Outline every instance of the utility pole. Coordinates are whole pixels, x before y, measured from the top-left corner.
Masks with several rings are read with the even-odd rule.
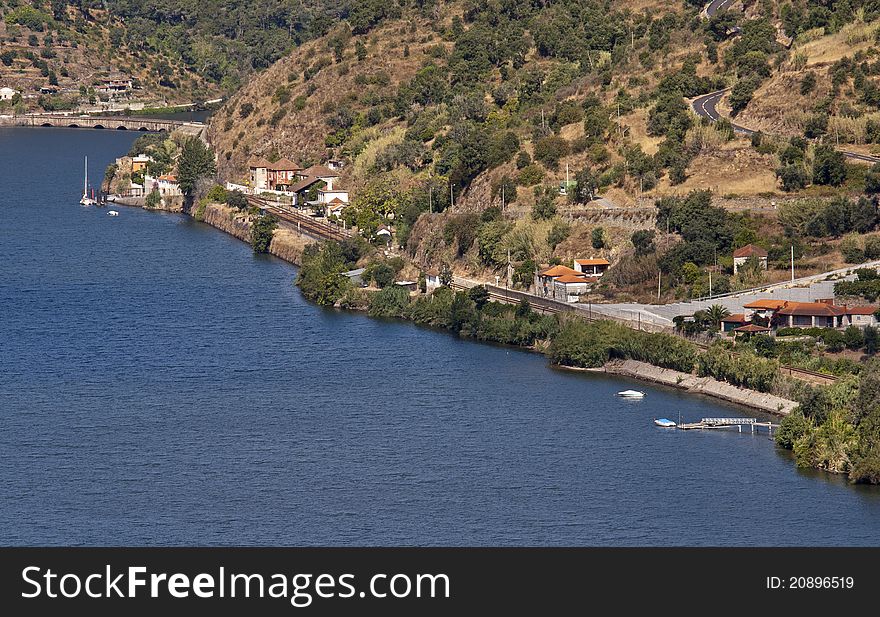
[[[661,272],[658,268],[658,279],[657,294],[657,298],[658,304],[660,303],[661,291]]]
[[[620,111],[620,104],[618,100],[617,107],[617,121],[619,135],[621,132]]]
[[[433,214],[432,199],[432,186],[429,186],[429,213]]]
[[[505,207],[505,183],[503,179],[502,181],[501,187],[502,207],[502,212],[504,211]]]
[[[542,125],[542,130],[545,130],[545,120],[544,111],[542,107],[541,111]]]
[[[793,245],[791,245],[791,279],[792,283],[795,279],[794,266],[794,258]]]
[[[710,268],[709,273],[709,299],[711,299],[713,294],[712,293],[712,272]]]
[[[454,184],[450,183],[450,207],[454,209],[454,196],[453,192]]]

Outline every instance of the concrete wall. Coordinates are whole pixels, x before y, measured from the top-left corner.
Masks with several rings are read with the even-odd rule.
[[[673,370],[661,368],[645,363],[632,360],[610,362],[603,368],[606,373],[622,375],[710,396],[780,416],[786,416],[797,406],[796,402],[773,395],[741,388],[707,377],[699,377]]]

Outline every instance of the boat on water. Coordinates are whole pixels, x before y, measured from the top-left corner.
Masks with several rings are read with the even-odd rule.
[[[108,215],[113,216],[118,216],[119,214],[119,212],[114,210],[109,210],[108,213]]]
[[[677,426],[675,422],[665,418],[655,419],[654,420],[654,424],[661,427],[666,428],[673,428]]]
[[[626,398],[643,398],[647,395],[642,391],[630,390],[625,390],[617,393],[618,396]]]
[[[81,199],[79,203],[84,206],[93,205],[97,205],[98,202],[94,198],[89,196],[88,187],[88,161],[86,155],[85,160],[84,185],[83,194]]]

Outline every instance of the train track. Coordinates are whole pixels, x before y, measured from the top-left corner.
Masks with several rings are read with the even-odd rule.
[[[336,226],[316,220],[312,217],[300,213],[287,210],[262,199],[252,196],[247,196],[248,203],[265,210],[281,220],[296,226],[297,231],[319,239],[342,241],[351,237],[352,233]]]

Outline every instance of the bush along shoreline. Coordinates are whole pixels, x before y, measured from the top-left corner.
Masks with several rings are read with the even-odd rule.
[[[356,288],[343,273],[353,268],[363,255],[355,240],[342,243],[328,242],[309,246],[304,252],[297,283],[306,298],[319,304],[367,312],[370,316],[411,320],[418,324],[440,328],[482,341],[519,346],[544,353],[553,364],[581,368],[598,368],[613,360],[636,360],[660,367],[711,378],[747,389],[782,396],[799,402],[798,409],[783,419],[775,442],[782,448],[793,450],[798,465],[847,475],[852,482],[880,484],[880,360],[868,362],[859,375],[848,375],[831,386],[812,386],[780,375],[778,360],[761,357],[750,350],[733,352],[728,341],[717,342],[704,351],[686,339],[671,334],[640,332],[610,321],[591,322],[571,314],[543,315],[533,310],[526,300],[514,306],[491,301],[485,287],[479,286],[459,292],[445,286],[413,296],[407,289],[390,284],[375,292]]]

